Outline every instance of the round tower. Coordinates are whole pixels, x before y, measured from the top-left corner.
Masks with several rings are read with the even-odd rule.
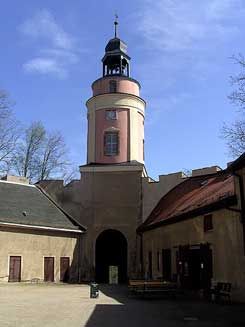
[[[87,163],[115,164],[132,161],[137,161],[144,164],[144,129],[145,101],[139,96],[140,92],[140,83],[130,77],[130,58],[127,53],[127,45],[117,36],[117,27],[118,23],[116,19],[115,23],[115,36],[107,44],[105,50],[105,54],[102,59],[103,67],[103,76],[92,83],[92,91],[93,95],[86,103],[88,111],[88,134],[87,157]]]

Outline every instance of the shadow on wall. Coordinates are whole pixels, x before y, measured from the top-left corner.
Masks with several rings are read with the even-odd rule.
[[[82,279],[81,265],[82,255],[82,239],[84,235],[82,234],[80,235],[78,235],[75,247],[74,248],[73,255],[73,259],[70,264],[70,266],[68,272],[66,272],[66,280],[63,280],[63,282],[72,283],[81,283]]]

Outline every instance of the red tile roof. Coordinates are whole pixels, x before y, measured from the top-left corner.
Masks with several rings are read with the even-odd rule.
[[[170,221],[174,218],[182,216],[187,216],[191,213],[199,214],[200,209],[207,208],[214,204],[223,203],[228,199],[234,197],[235,193],[233,176],[223,170],[223,172],[211,175],[192,177],[185,180],[170,191],[162,198],[146,220],[137,230],[141,231],[154,228],[158,226],[163,222]]]

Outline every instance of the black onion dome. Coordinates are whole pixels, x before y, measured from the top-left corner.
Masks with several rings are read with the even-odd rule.
[[[122,52],[126,54],[127,52],[127,47],[126,43],[121,40],[120,39],[116,37],[116,38],[111,39],[106,46],[105,51],[106,52]]]

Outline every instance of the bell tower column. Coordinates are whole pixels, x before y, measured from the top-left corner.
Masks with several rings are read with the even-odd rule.
[[[118,23],[116,19],[115,24],[115,37],[109,41],[105,49],[105,54],[102,60],[103,64],[103,76],[95,81],[92,85],[93,96],[86,103],[88,111],[88,138],[87,163],[116,164],[135,160],[144,164],[144,131],[145,101],[139,96],[140,88],[139,82],[131,78],[129,74],[130,70],[130,58],[127,54],[127,45],[117,37],[117,27]]]

